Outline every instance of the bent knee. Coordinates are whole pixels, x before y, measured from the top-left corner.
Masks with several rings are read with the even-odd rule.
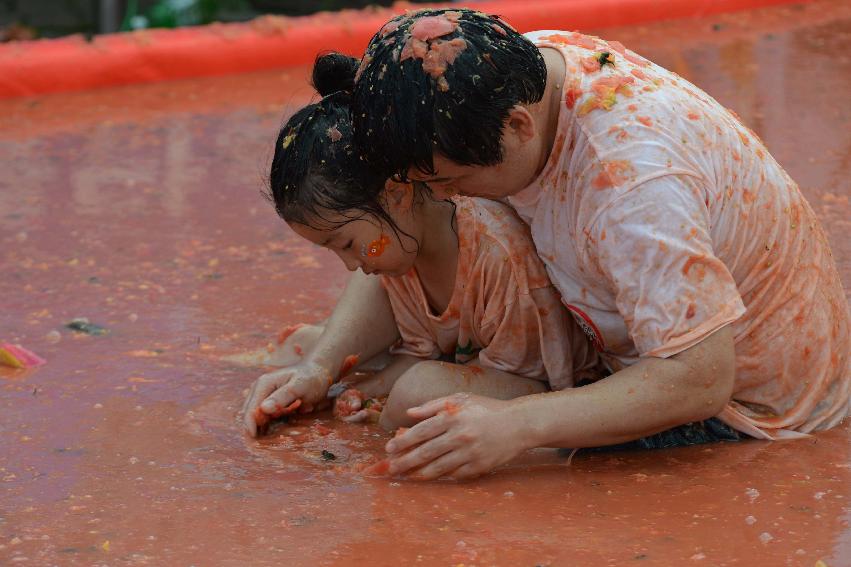
[[[406,371],[398,378],[390,392],[379,423],[386,429],[394,429],[399,427],[412,425],[414,421],[407,414],[408,409],[419,406],[431,400],[453,392],[447,391],[443,379],[446,375],[446,370],[442,363],[435,361],[423,361],[414,365]]]

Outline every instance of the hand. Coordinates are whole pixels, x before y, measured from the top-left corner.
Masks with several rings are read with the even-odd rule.
[[[252,385],[243,407],[243,419],[246,430],[250,436],[255,437],[262,432],[271,420],[293,412],[297,409],[303,414],[314,410],[320,403],[324,402],[327,391],[332,381],[331,374],[324,366],[308,361],[300,364],[260,376]]]
[[[511,403],[490,398],[468,394],[453,394],[408,410],[409,416],[422,421],[387,443],[386,449],[390,455],[389,475],[410,473],[409,477],[420,480],[431,480],[444,476],[455,479],[468,479],[482,475],[507,462],[525,449],[516,429],[511,429],[512,419],[508,414]]]

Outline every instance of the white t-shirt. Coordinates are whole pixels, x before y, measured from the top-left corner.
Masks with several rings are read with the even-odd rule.
[[[733,401],[719,418],[749,435],[770,438],[832,427],[848,414],[851,365],[848,304],[823,230],[797,186],[767,151],[758,137],[740,123],[736,116],[689,82],[627,50],[622,45],[573,32],[543,31],[526,34],[538,47],[553,47],[563,54],[566,66],[563,100],[554,148],[545,169],[533,184],[508,200],[530,225],[535,245],[564,301],[614,371],[635,363],[641,357],[669,357],[689,348],[730,323],[735,336],[736,374]]]

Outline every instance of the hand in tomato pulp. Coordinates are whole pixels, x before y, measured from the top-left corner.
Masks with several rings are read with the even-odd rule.
[[[511,430],[510,402],[468,394],[456,394],[440,398],[408,411],[409,415],[421,421],[407,431],[388,442],[386,448],[389,454],[389,475],[405,474],[417,480],[429,480],[443,477],[466,479],[480,476],[505,463],[526,449],[517,430]]]
[[[306,360],[300,364],[262,375],[252,385],[243,407],[243,418],[246,431],[253,437],[260,435],[271,420],[293,412],[297,410],[301,413],[308,413],[326,402],[326,395],[331,382],[330,372],[323,366]]]

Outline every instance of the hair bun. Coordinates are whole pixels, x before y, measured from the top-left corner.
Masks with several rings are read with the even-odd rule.
[[[354,88],[354,78],[360,63],[358,59],[336,52],[333,52],[317,56],[312,73],[312,84],[319,94],[323,97],[338,91],[352,92]]]

